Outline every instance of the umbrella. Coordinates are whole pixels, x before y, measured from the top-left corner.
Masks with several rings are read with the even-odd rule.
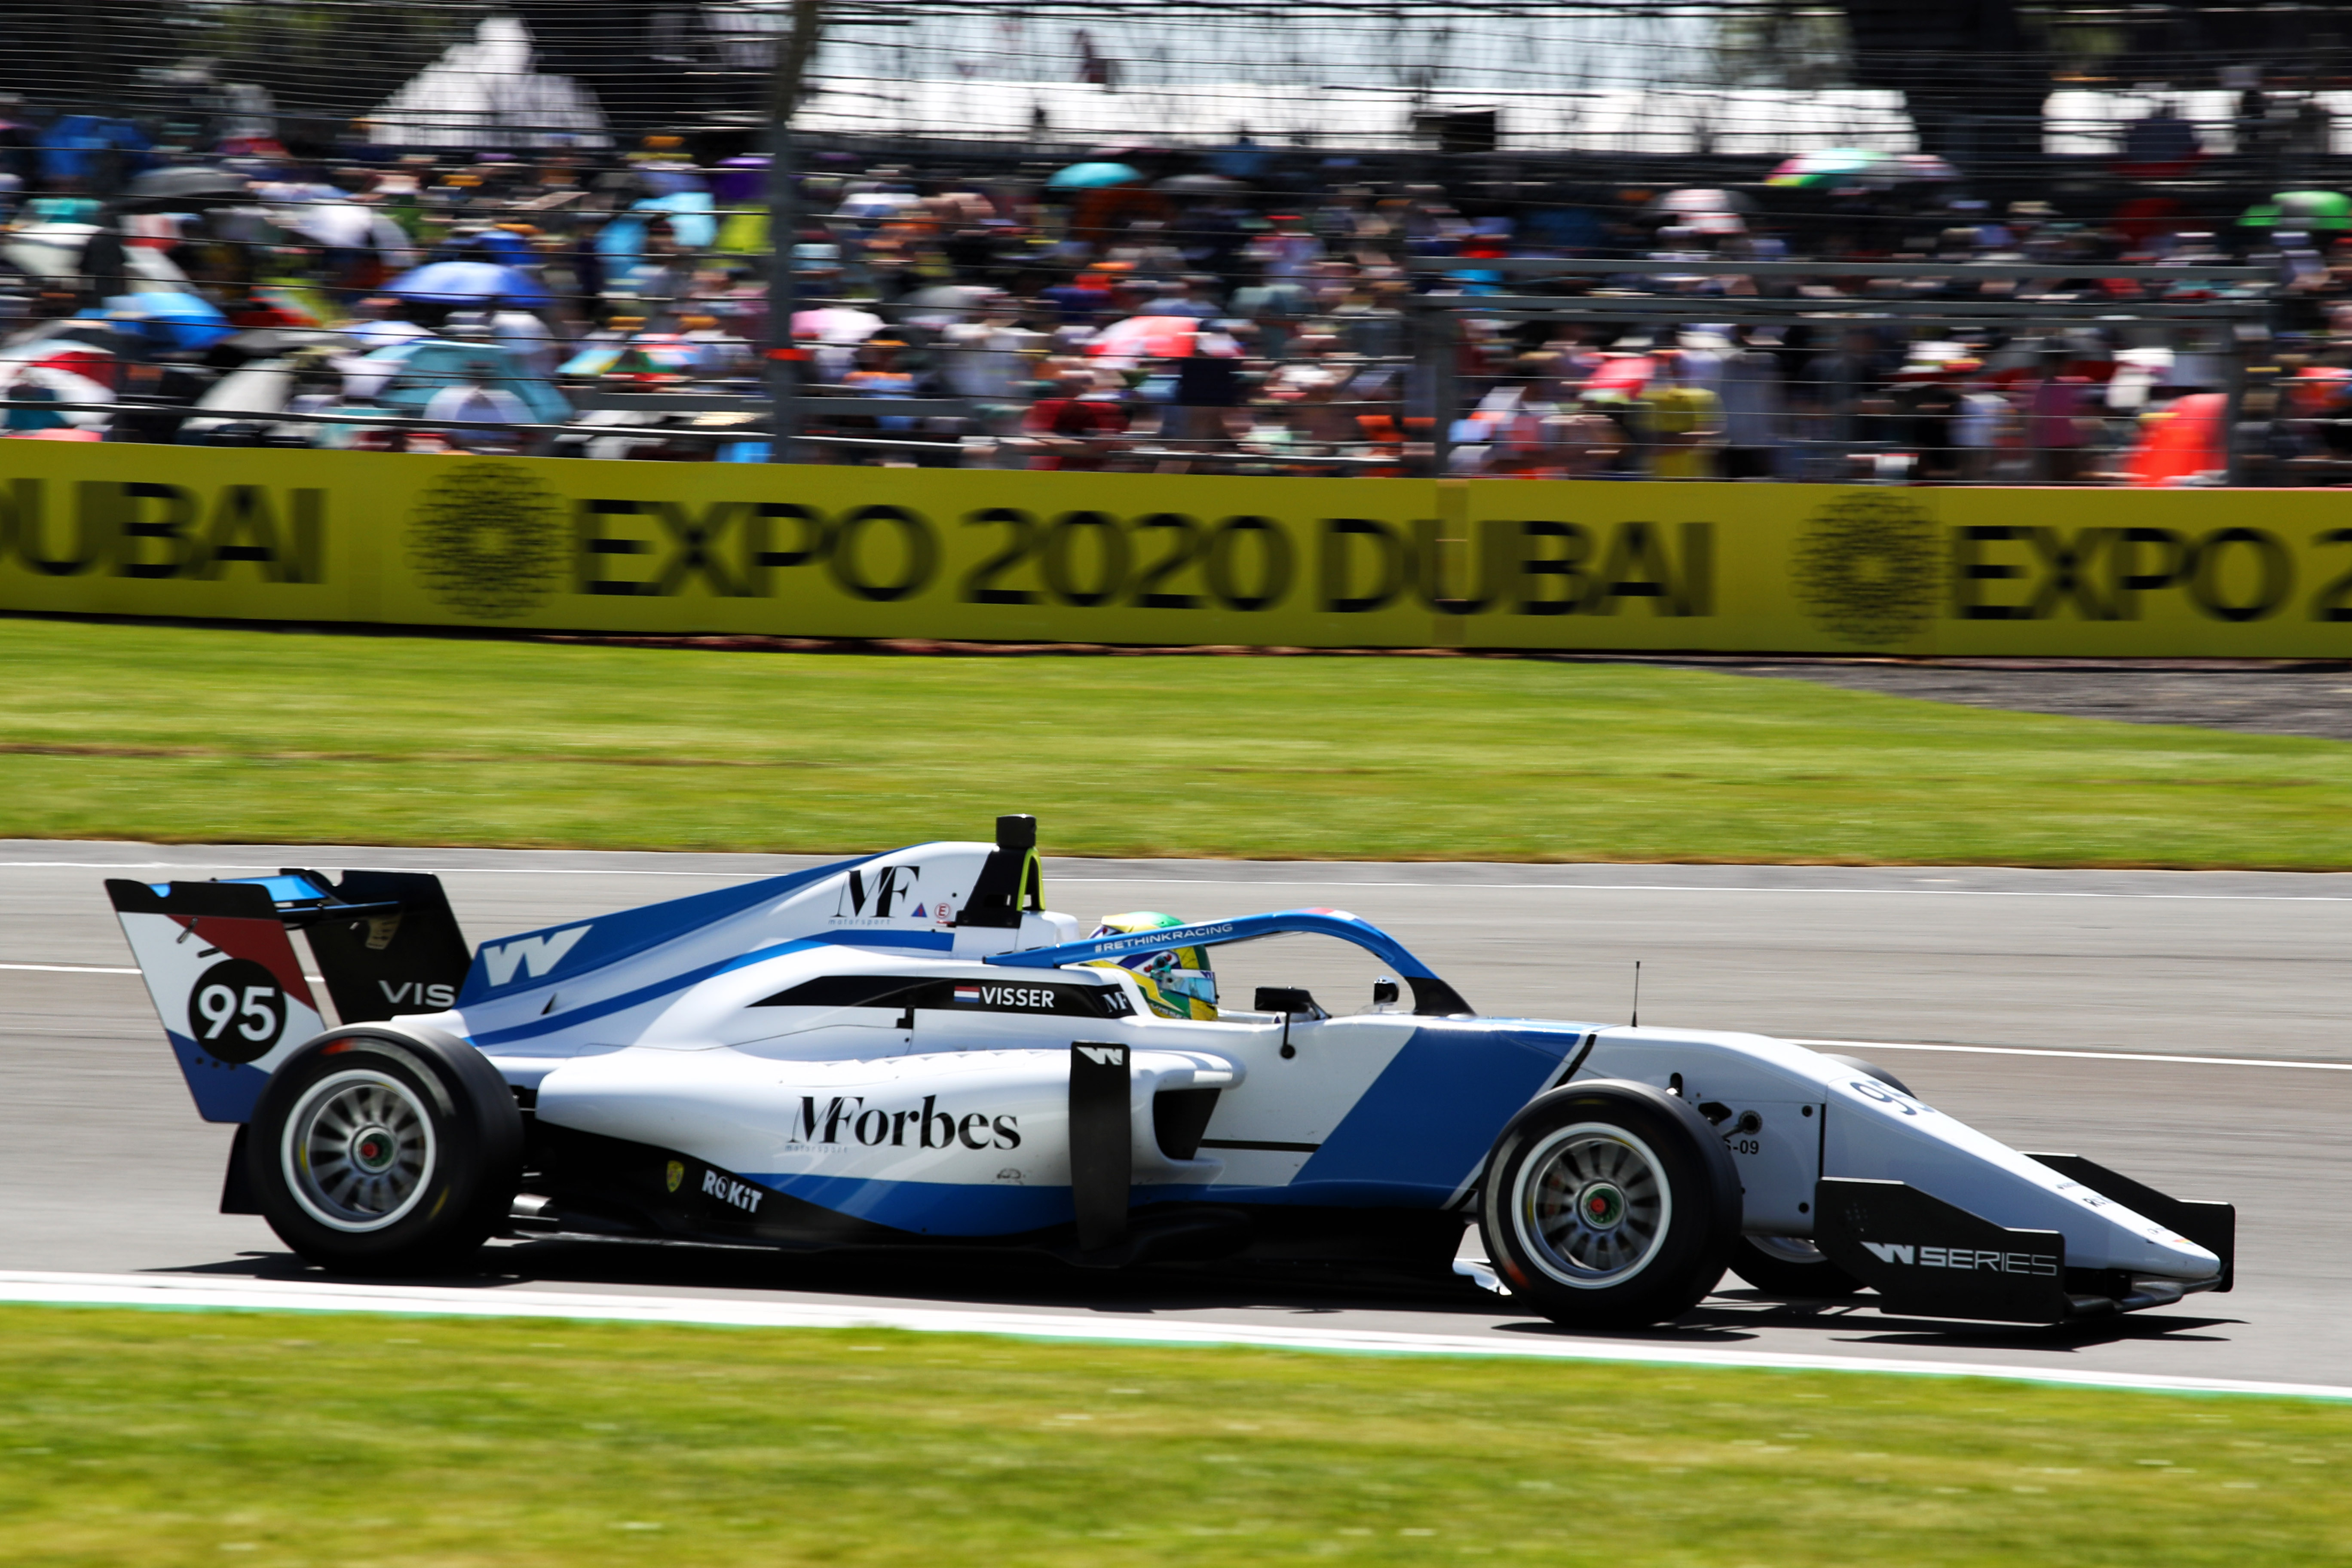
[[[351,250],[368,247],[373,235],[374,213],[368,207],[351,201],[332,186],[318,184],[283,184],[263,190],[273,220],[282,226],[328,247]]]
[[[1958,170],[1943,159],[1927,154],[1895,154],[1863,149],[1843,148],[1802,153],[1782,162],[1767,178],[1768,185],[1803,188],[1845,187],[1885,188],[1905,184],[1947,181],[1958,178]]]
[[[148,171],[134,177],[126,189],[132,199],[170,201],[239,197],[250,192],[247,179],[226,170],[201,164],[183,164]]]
[[[303,348],[318,348],[349,353],[361,348],[361,341],[348,333],[314,329],[287,328],[259,328],[233,331],[211,346],[249,360],[281,356]],[[423,329],[418,328],[415,334],[423,336]]]
[[[959,322],[990,306],[1000,295],[1000,291],[989,287],[961,285],[937,285],[916,291],[902,302],[912,310],[904,319],[914,325],[939,326]]]
[[[483,385],[501,387],[518,396],[539,423],[561,423],[571,416],[572,405],[552,384],[534,374],[520,358],[499,344],[425,339],[375,353],[362,362],[371,373],[388,361],[393,366],[389,388],[381,395],[380,402],[405,412],[421,413],[437,391],[452,385]]]
[[[1200,322],[1192,317],[1151,315],[1128,318],[1107,326],[1086,346],[1088,355],[1140,358],[1190,357],[1193,353]]]
[[[2153,419],[2125,463],[2130,487],[2151,488],[2177,485],[2183,480],[2223,471],[2227,465],[2222,436],[2228,399],[2224,394],[2196,394],[2179,398],[2163,415]]]
[[[2298,225],[2312,230],[2341,230],[2352,227],[2352,199],[2340,193],[2322,190],[2284,192],[2249,208],[2239,221],[2249,227],[2272,227],[2284,224],[2291,226]]]
[[[822,342],[839,344],[858,344],[886,325],[881,318],[874,313],[845,307],[827,307],[795,312],[792,319],[793,334],[796,339],[812,338]]]
[[[36,278],[67,279],[79,275],[80,254],[96,227],[93,224],[52,221],[31,224],[8,235],[0,253],[20,271]]]
[[[1622,398],[1639,395],[1655,373],[1657,362],[1647,354],[1624,354],[1607,359],[1590,375],[1580,389],[1584,397]]]
[[[695,250],[707,248],[716,237],[717,228],[713,199],[708,193],[689,189],[635,202],[634,211],[663,213],[668,216],[673,233],[681,246]]]
[[[141,292],[111,297],[105,302],[110,312],[137,322],[150,341],[166,349],[204,350],[236,332],[222,311],[201,295],[188,292]]]
[[[630,209],[615,216],[598,235],[594,243],[598,254],[613,261],[633,266],[642,260],[650,217],[656,214],[667,219],[672,235],[682,248],[695,252],[708,248],[717,239],[718,225],[709,195],[702,193],[688,192],[638,201]]]
[[[1144,177],[1139,171],[1125,163],[1093,162],[1070,165],[1055,173],[1047,182],[1047,188],[1057,190],[1087,190],[1139,181]]]
[[[1653,199],[1642,210],[1641,216],[1647,217],[1749,213],[1755,210],[1754,199],[1738,192],[1710,188],[1688,188],[1670,191]]]
[[[1211,195],[1229,193],[1244,188],[1242,182],[1213,174],[1195,173],[1178,175],[1158,181],[1152,188],[1162,193],[1193,195]]]
[[[496,299],[525,308],[543,308],[554,302],[543,285],[518,268],[492,263],[467,261],[432,262],[405,273],[386,287],[386,294],[433,303],[472,304]]]

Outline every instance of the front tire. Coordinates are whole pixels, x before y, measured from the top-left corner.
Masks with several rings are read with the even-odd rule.
[[[1741,1198],[1736,1170],[1719,1138],[1693,1108],[1664,1091],[1633,1082],[1601,1081],[1562,1087],[1528,1103],[1496,1139],[1481,1184],[1480,1224],[1489,1257],[1512,1289],[1559,1324],[1580,1329],[1639,1328],[1677,1317],[1704,1298],[1723,1276],[1740,1231]]]
[[[520,1178],[523,1138],[520,1113],[503,1077],[473,1047],[438,1030],[410,1025],[371,1025],[331,1031],[303,1047],[279,1068],[259,1098],[247,1140],[247,1177],[272,1229],[302,1258],[323,1268],[349,1273],[400,1276],[462,1268],[507,1216]]]
[[[1860,1280],[1822,1254],[1811,1241],[1790,1237],[1741,1237],[1730,1260],[1730,1269],[1763,1294],[1792,1300],[1831,1300],[1853,1295],[1864,1288]]]

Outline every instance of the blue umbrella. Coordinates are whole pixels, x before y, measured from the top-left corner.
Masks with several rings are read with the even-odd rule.
[[[136,322],[147,338],[161,347],[176,350],[203,350],[238,331],[218,308],[198,294],[174,291],[142,291],[109,298],[105,303],[108,313]]]
[[[637,201],[630,210],[618,215],[599,233],[594,245],[599,255],[631,267],[642,260],[650,214],[666,216],[677,240],[683,248],[698,251],[708,247],[717,237],[717,224],[711,197],[704,193],[688,192]]]
[[[435,395],[446,388],[470,385],[491,386],[515,395],[539,422],[561,423],[570,416],[572,406],[554,385],[533,374],[525,363],[502,345],[424,338],[366,356],[372,365],[394,365],[388,385],[376,401],[407,414],[422,415]]]
[[[1139,181],[1143,177],[1139,171],[1122,163],[1090,162],[1067,166],[1052,175],[1047,182],[1048,188],[1061,190],[1087,190]]]
[[[527,309],[546,308],[554,302],[544,285],[519,268],[493,263],[474,261],[439,261],[419,267],[394,280],[384,291],[392,295],[431,303],[452,304],[480,304],[493,300]]]

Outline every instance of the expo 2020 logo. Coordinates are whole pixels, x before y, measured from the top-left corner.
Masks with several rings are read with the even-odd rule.
[[[506,463],[466,463],[431,485],[411,514],[409,538],[411,561],[432,596],[462,615],[487,620],[512,618],[530,609],[553,590],[562,572],[565,542],[563,503],[520,468]]]
[[[1795,592],[1817,624],[1844,642],[1865,647],[1885,647],[1903,642],[1921,632],[1934,616],[1943,584],[1942,541],[1931,514],[1918,503],[1892,494],[1875,493],[1843,497],[1813,515],[1791,561]]]

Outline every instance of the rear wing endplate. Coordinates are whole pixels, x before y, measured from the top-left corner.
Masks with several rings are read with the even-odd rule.
[[[276,1065],[326,1026],[290,938],[292,930],[304,931],[340,1023],[353,1024],[451,1006],[471,959],[437,878],[423,873],[351,871],[338,883],[317,872],[289,869],[267,878],[158,883],[109,879],[107,890],[200,1112],[209,1121],[245,1122]]]

